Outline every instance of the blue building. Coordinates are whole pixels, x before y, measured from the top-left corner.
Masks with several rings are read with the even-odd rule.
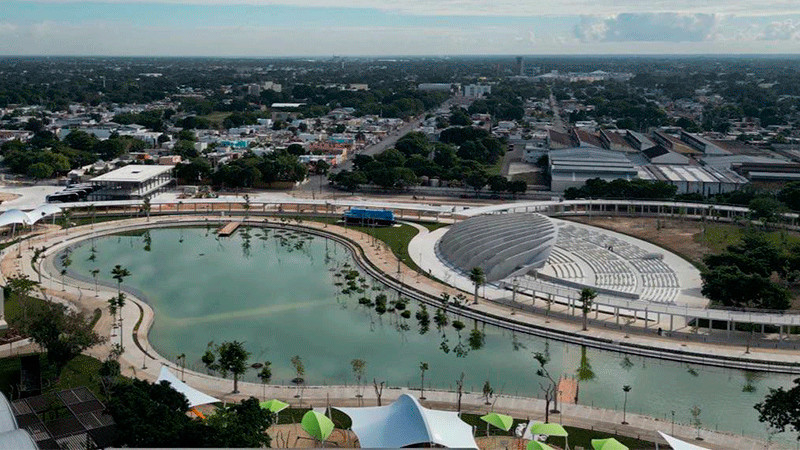
[[[346,224],[350,224],[366,226],[392,226],[395,222],[394,213],[388,210],[362,209],[352,208],[345,213],[343,218]]]

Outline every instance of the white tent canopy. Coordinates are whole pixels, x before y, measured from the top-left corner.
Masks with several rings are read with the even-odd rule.
[[[183,394],[187,399],[191,408],[201,405],[218,402],[221,401],[189,386],[183,382],[170,371],[166,366],[162,366],[159,376],[156,382],[167,381],[173,389]]]
[[[28,212],[24,212],[18,209],[14,209],[8,210],[0,214],[0,226],[4,226],[17,224],[28,225],[32,225],[44,218],[61,212],[61,208],[51,204],[44,204]]]
[[[699,446],[686,442],[685,442],[659,431],[659,433],[667,442],[672,449],[677,450],[708,450],[704,447]]]
[[[45,217],[61,213],[62,208],[58,206],[51,204],[44,204],[26,213],[29,216],[30,224],[34,224]]]
[[[403,393],[392,405],[377,407],[345,408],[336,408],[348,415],[352,421],[352,429],[358,437],[361,448],[396,448],[429,443],[446,447],[469,448],[478,448],[472,434],[472,427],[461,420],[456,412],[441,411],[428,409],[421,406],[415,397]]]

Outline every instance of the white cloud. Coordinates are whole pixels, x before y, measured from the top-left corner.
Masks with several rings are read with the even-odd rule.
[[[606,18],[582,17],[580,24],[575,27],[575,36],[583,42],[605,41],[612,42],[694,42],[709,40],[714,36],[718,20],[717,16],[712,14],[654,13],[623,13],[615,16]]]
[[[143,3],[217,5],[231,6],[236,5],[284,5],[300,7],[319,7],[375,9],[417,15],[468,15],[491,16],[551,16],[583,14],[592,15],[614,15],[624,13],[642,13],[675,12],[690,14],[728,14],[767,15],[800,14],[800,3],[796,0],[760,0],[756,6],[752,0],[543,0],[439,0],[435,1],[425,0],[95,0],[107,3]],[[78,0],[21,0],[38,2],[45,1],[56,3],[82,3]]]
[[[787,40],[796,41],[800,40],[800,21],[794,21],[790,19],[772,22],[766,25],[759,37],[759,39],[766,40],[773,40],[785,41]]]

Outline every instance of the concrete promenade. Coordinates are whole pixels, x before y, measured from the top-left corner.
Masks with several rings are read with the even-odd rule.
[[[22,243],[22,257],[18,259],[19,246],[11,246],[3,251],[2,270],[4,278],[21,272],[38,281],[41,273],[43,291],[49,298],[60,297],[88,313],[99,307],[105,312],[95,328],[110,339],[110,343],[119,342],[119,334],[112,335],[111,319],[106,312],[106,300],[116,293],[116,288],[101,286],[96,297],[93,283],[69,279],[62,291],[60,275],[50,267],[53,255],[72,241],[114,231],[124,226],[135,227],[199,222],[206,218],[181,216],[132,219],[84,226],[66,230],[55,230]],[[240,383],[241,394],[232,394],[232,381],[186,370],[183,375],[187,383],[203,391],[227,401],[249,396],[284,399],[296,404],[323,406],[328,402],[335,405],[356,405],[357,388],[352,386],[318,386],[305,388],[301,398],[294,398],[297,393],[294,387]],[[140,299],[131,296],[123,310],[122,341],[126,349],[120,361],[126,375],[155,380],[162,365],[167,364],[174,368],[175,364],[156,354],[147,343],[147,331],[153,319],[153,310]],[[401,264],[386,245],[354,230],[315,222],[302,222],[303,226],[322,232],[334,233],[358,244],[363,251],[363,257],[383,272],[421,291],[437,297],[441,291],[454,295],[459,292],[423,276]],[[600,429],[629,436],[657,440],[655,430],[671,432],[671,422],[628,413],[628,425],[621,425],[623,413],[580,405],[563,405],[561,414],[554,415],[551,419],[569,425]],[[728,354],[738,356],[743,354],[742,348],[675,342],[655,336],[631,335],[630,340],[657,347]],[[543,418],[544,403],[540,399],[504,396],[496,401],[493,409],[520,417]],[[714,448],[765,448],[765,442],[736,435],[703,430],[704,445]],[[516,312],[514,320],[580,334],[580,324]],[[426,390],[427,406],[453,409],[457,396],[451,392]],[[780,361],[797,359],[796,353],[753,349],[749,357]],[[462,400],[465,410],[480,412],[488,411],[480,394],[465,394]],[[473,309],[498,316],[511,316],[508,308],[481,300]],[[621,333],[599,328],[590,330],[587,335],[618,339],[624,338]],[[677,424],[675,434],[688,440],[695,436],[694,428]],[[39,272],[32,266],[33,248],[47,247],[47,257],[36,262]],[[89,354],[102,360],[108,356],[110,344],[88,350]],[[384,391],[384,404],[408,390],[391,388]],[[372,404],[375,398],[371,386],[363,389],[366,404]],[[252,220],[280,227],[283,222],[259,217]],[[141,318],[136,335],[142,349],[134,341],[134,329]],[[219,216],[208,217],[210,223],[219,223]]]

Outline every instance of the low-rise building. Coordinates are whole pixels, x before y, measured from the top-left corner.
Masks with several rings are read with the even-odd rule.
[[[90,182],[95,189],[88,197],[89,201],[142,199],[148,198],[170,185],[174,180],[172,173],[174,166],[170,165],[133,165],[128,165],[91,179]]]

